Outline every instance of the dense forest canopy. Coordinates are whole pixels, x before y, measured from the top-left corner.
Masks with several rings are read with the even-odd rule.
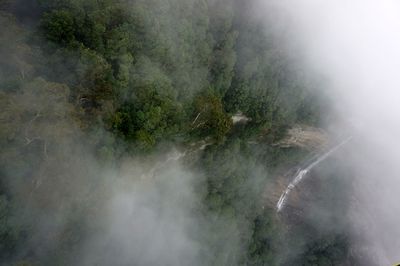
[[[311,91],[316,84],[296,63],[297,58],[283,48],[284,29],[271,13],[270,25],[253,17],[253,1],[205,0],[37,0],[7,0],[0,3],[0,264],[5,265],[338,265],[347,259],[348,243],[339,221],[331,231],[313,227],[312,217],[288,231],[271,206],[263,203],[264,187],[271,183],[278,172],[299,162],[306,152],[300,149],[282,149],[274,144],[284,136],[288,128],[300,123],[318,126],[321,118],[320,101]],[[167,166],[162,170],[152,172],[152,178],[142,178],[156,162],[162,162],[174,146],[179,150],[192,150],[192,155],[183,157],[184,166]],[[140,208],[137,213],[150,228],[144,229],[129,219],[123,200],[114,201],[120,190],[132,195]],[[247,124],[233,124],[231,117],[239,112],[248,118]],[[323,186],[320,197],[340,197],[328,194]],[[341,205],[335,207],[339,213],[345,211]],[[119,226],[129,231],[121,234]]]

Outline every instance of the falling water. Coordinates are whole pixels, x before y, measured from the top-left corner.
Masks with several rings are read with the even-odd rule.
[[[348,138],[341,142],[325,153],[318,157],[310,163],[307,167],[303,168],[301,168],[296,172],[295,177],[292,182],[288,185],[286,189],[282,194],[276,206],[277,208],[277,212],[280,212],[283,208],[292,189],[296,187],[308,173],[311,170],[317,165],[323,161],[333,153],[335,152],[342,146],[351,140],[352,137],[348,137]]]

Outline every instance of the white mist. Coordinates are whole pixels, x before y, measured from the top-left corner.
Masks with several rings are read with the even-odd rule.
[[[317,71],[329,80],[323,90],[329,90],[342,120],[335,126],[337,131],[349,131],[353,136],[352,151],[344,160],[351,160],[357,179],[353,182],[355,193],[351,206],[354,213],[351,217],[354,227],[354,235],[360,236],[359,249],[376,260],[364,262],[370,264],[389,265],[400,261],[400,89],[400,1],[392,0],[348,0],[344,1],[330,0],[325,1],[311,0],[293,0],[271,1],[263,0],[266,9],[272,3],[281,10],[293,38],[291,40],[304,55],[306,67]]]

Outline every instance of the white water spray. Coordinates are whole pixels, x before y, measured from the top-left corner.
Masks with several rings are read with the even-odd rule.
[[[290,193],[302,180],[308,173],[311,170],[317,165],[323,161],[328,157],[335,152],[342,146],[351,140],[352,137],[349,137],[335,146],[331,149],[311,162],[308,166],[304,168],[300,168],[296,173],[295,177],[292,182],[288,185],[286,189],[282,194],[276,206],[277,208],[277,212],[280,212],[283,208],[284,207]]]

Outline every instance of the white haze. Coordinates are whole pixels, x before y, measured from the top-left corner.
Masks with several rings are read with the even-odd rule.
[[[323,75],[329,82],[319,89],[329,91],[341,119],[331,126],[338,133],[344,132],[353,136],[353,143],[348,147],[351,151],[344,159],[352,163],[356,179],[348,184],[354,184],[354,196],[350,204],[352,212],[351,216],[356,249],[361,253],[360,257],[369,255],[369,259],[365,258],[364,265],[390,265],[400,260],[400,163],[400,0],[348,0],[344,1],[330,0],[285,0],[273,1],[261,0],[264,10],[272,7],[280,9],[292,38],[292,46],[297,47],[304,57],[304,67],[313,69]]]
[[[98,224],[99,231],[88,238],[82,253],[83,260],[79,261],[78,265],[197,265],[199,253],[201,246],[196,235],[200,229],[199,218],[192,210],[199,203],[199,199],[194,192],[194,175],[180,167],[178,162],[170,162],[161,169],[156,175],[148,176],[137,174],[138,165],[129,160],[123,174],[114,182],[110,198],[106,203],[104,213],[99,220],[91,222]]]

